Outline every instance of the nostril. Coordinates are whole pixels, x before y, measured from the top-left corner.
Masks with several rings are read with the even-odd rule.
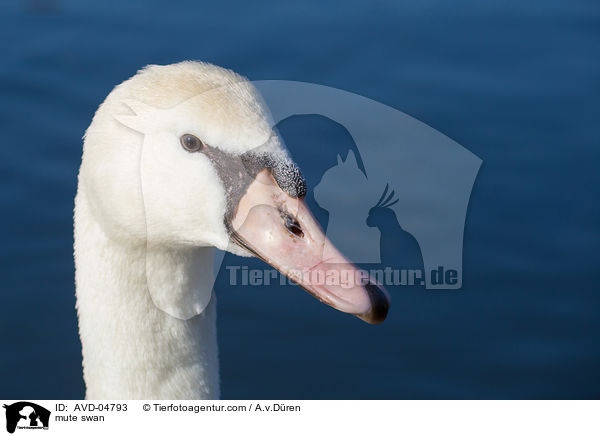
[[[304,234],[302,230],[299,225],[300,224],[292,224],[290,225],[286,225],[287,229],[296,236],[300,238],[303,238]]]
[[[282,213],[282,217],[284,221],[284,225],[288,231],[294,235],[299,238],[304,238],[304,233],[299,222],[291,215],[287,213]]]

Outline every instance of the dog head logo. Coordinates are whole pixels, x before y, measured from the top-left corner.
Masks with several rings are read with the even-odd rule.
[[[22,429],[48,429],[50,416],[51,412],[48,410],[34,403],[22,401],[14,403],[11,405],[2,405],[6,410],[6,428],[9,433],[14,433],[17,428]]]

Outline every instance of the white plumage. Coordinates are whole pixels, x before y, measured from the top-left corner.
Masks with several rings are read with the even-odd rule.
[[[302,199],[306,191],[306,184],[298,168],[290,161],[278,135],[273,130],[271,117],[260,95],[247,80],[231,71],[203,63],[188,62],[167,66],[150,66],[115,88],[100,107],[86,133],[75,206],[74,221],[77,307],[83,355],[83,367],[88,399],[207,399],[219,397],[219,376],[215,302],[212,270],[214,247],[241,255],[255,254],[294,280],[321,301],[372,324],[384,321],[390,301],[384,289],[376,283],[316,283],[313,274],[296,274],[300,271],[354,277],[358,271],[328,240]],[[186,137],[203,146],[192,151],[186,145]]]
[[[74,214],[77,305],[87,399],[219,398],[219,388],[215,299],[212,293],[212,245],[246,255],[242,248],[230,246],[223,222],[224,194],[223,187],[205,156],[186,153],[179,145],[179,134],[196,133],[222,149],[240,153],[264,142],[272,133],[267,111],[251,85],[242,77],[228,70],[204,63],[184,62],[168,66],[150,66],[114,89],[100,107],[86,133]],[[200,315],[187,320],[172,317],[157,307],[152,298],[165,298],[171,306],[187,307],[194,293],[210,303]],[[152,272],[152,286],[160,290],[153,296],[148,290],[147,270]],[[147,220],[148,206],[159,199],[163,208],[152,208],[152,221]],[[157,111],[150,115],[134,113],[139,107]],[[151,129],[157,121],[164,129],[139,133],[144,129]],[[143,191],[140,175],[150,178]],[[149,141],[155,133],[161,135],[158,141]]]

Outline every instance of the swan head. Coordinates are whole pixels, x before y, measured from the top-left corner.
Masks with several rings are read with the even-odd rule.
[[[187,248],[212,246],[244,256],[257,256],[294,280],[318,299],[344,312],[353,314],[370,323],[378,323],[384,320],[389,306],[388,295],[382,287],[368,280],[356,281],[361,274],[328,240],[305,204],[306,184],[299,169],[290,158],[273,126],[271,115],[258,92],[246,79],[228,70],[204,63],[186,62],[167,66],[149,66],[113,90],[98,110],[85,136],[84,153],[79,179],[91,211],[109,237],[120,243]]]

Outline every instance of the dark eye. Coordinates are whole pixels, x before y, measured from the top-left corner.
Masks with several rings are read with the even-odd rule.
[[[200,139],[195,136],[191,134],[183,134],[180,139],[182,146],[186,151],[191,152],[197,152],[204,148],[204,144]]]

